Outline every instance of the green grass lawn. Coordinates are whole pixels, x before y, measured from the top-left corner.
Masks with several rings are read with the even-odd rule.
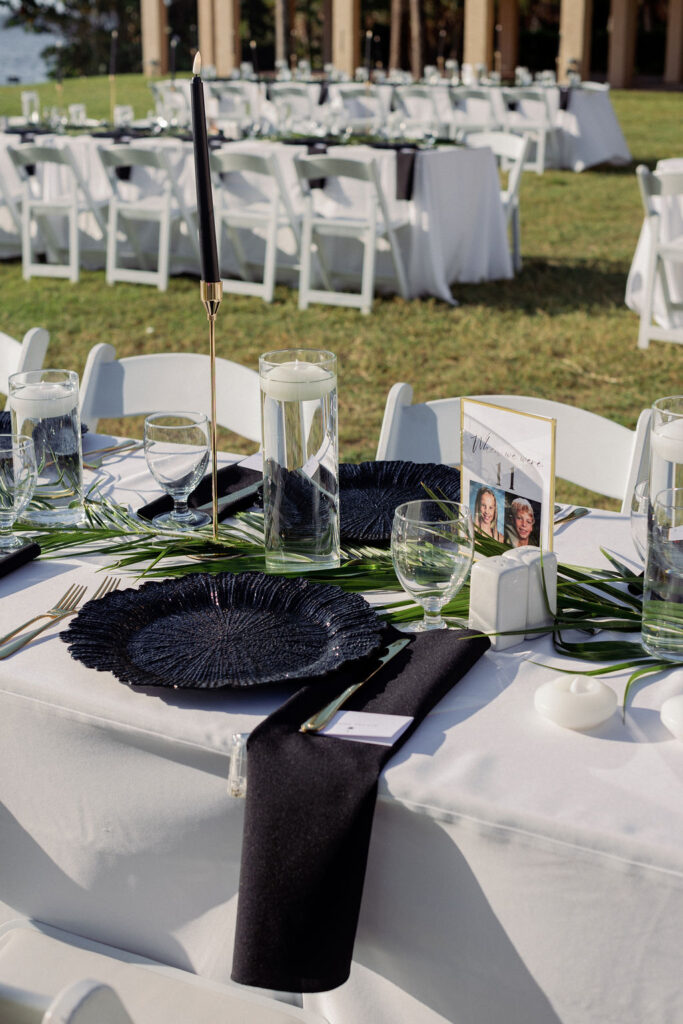
[[[659,396],[683,391],[680,346],[654,342],[646,352],[636,349],[638,319],[624,304],[626,278],[643,217],[633,168],[639,161],[652,165],[662,157],[682,156],[683,93],[613,92],[613,102],[635,161],[630,168],[598,168],[578,175],[566,170],[524,175],[521,198],[524,269],[514,281],[454,286],[457,308],[433,299],[405,302],[399,298],[378,299],[370,318],[355,311],[318,306],[298,312],[297,293],[281,286],[271,307],[254,298],[226,296],[217,321],[217,353],[256,368],[260,352],[294,345],[331,348],[340,360],[340,438],[342,459],[357,460],[374,456],[387,392],[396,380],[414,384],[416,401],[467,393],[527,393],[573,403],[634,427],[639,411]],[[148,287],[121,284],[109,289],[101,272],[84,272],[78,285],[51,279],[22,280],[19,261],[0,262],[0,329],[19,338],[29,326],[42,325],[51,331],[48,363],[82,371],[89,347],[100,341],[112,342],[120,356],[153,351],[206,351],[208,333],[196,278],[173,278],[166,295]],[[89,115],[107,116],[110,83],[105,79],[66,80],[61,103],[85,101]],[[117,102],[131,102],[140,116],[152,106],[150,91],[140,75],[117,78]],[[0,88],[0,115],[18,112],[20,86]],[[54,83],[38,87],[44,106],[58,102]],[[585,493],[564,485],[558,492],[562,500],[591,500]],[[246,451],[250,447],[224,436],[223,443]]]

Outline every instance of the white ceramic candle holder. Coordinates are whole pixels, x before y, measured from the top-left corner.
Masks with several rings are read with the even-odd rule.
[[[492,635],[490,639],[493,650],[502,650],[519,644],[523,640],[526,627],[527,597],[529,574],[529,568],[523,563],[506,561],[502,555],[478,559],[471,569],[469,627],[490,634],[510,631],[517,631],[511,635]]]

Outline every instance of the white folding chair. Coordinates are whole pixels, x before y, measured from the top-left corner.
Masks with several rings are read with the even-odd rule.
[[[106,235],[106,225],[103,213],[106,202],[94,200],[68,145],[55,146],[26,144],[19,147],[8,146],[7,150],[23,182],[23,193],[21,206],[22,222],[22,272],[25,280],[38,276],[67,278],[73,282],[79,281],[80,239],[79,224],[84,217],[92,216],[97,236],[104,242]],[[51,165],[62,171],[59,194],[46,194],[45,185],[46,170]],[[49,263],[38,262],[34,258],[32,231],[34,224],[36,229],[36,247],[45,249]],[[65,245],[51,220],[56,217],[67,220],[68,231]]]
[[[12,168],[8,168],[10,175],[5,174],[0,166],[0,215],[5,209],[3,239],[0,243],[0,253],[12,257],[16,256],[17,250],[21,248],[21,208],[22,192],[21,185],[12,181],[10,177],[15,177],[12,173]]]
[[[295,120],[313,120],[313,106],[310,93],[306,84],[291,82],[273,82],[269,88],[269,98],[275,107],[279,124],[283,126]]]
[[[49,333],[41,327],[28,329],[21,342],[16,340],[4,332],[0,332],[0,392],[8,395],[8,378],[12,374],[29,370],[36,370],[42,368],[49,341]]]
[[[394,96],[405,116],[406,131],[411,132],[417,132],[421,134],[426,130],[430,131],[439,136],[446,130],[441,122],[437,105],[435,89],[429,85],[411,84],[397,86],[394,92]]]
[[[507,187],[501,190],[501,198],[508,228],[511,237],[513,265],[516,272],[522,270],[519,194],[522,175],[531,141],[526,137],[504,132],[481,132],[466,134],[465,145],[471,148],[490,148],[497,158],[502,171],[507,173]]]
[[[471,85],[462,85],[450,89],[449,93],[452,106],[451,119],[449,133],[451,138],[460,140],[465,138],[469,132],[495,131],[501,128],[500,117],[494,102],[495,93],[494,89]]]
[[[230,984],[222,984],[164,964],[36,922],[23,919],[9,922],[0,930],[0,1019],[3,1024],[212,1024],[219,1021],[238,1021],[242,1024],[327,1024],[321,1016],[282,1001]]]
[[[239,122],[252,117],[249,85],[248,81],[235,81],[233,82],[220,82],[210,83],[209,88],[210,94],[216,102],[218,107],[218,118],[228,118]]]
[[[502,94],[507,110],[505,117],[505,127],[507,131],[528,136],[534,145],[526,164],[526,169],[533,170],[538,174],[542,174],[547,166],[558,166],[558,130],[554,122],[548,98],[548,91],[544,86],[539,87],[519,87],[503,89]]]
[[[278,251],[278,234],[281,229],[289,231],[293,238],[295,258],[298,264],[300,245],[300,218],[295,213],[281,174],[275,154],[261,155],[225,150],[210,153],[210,165],[214,179],[215,216],[219,250],[219,266],[223,255],[223,232],[231,241],[242,279],[223,278],[224,291],[261,297],[266,302],[273,301]],[[244,231],[254,234],[265,234],[265,252],[262,262],[258,264],[248,258],[241,236]],[[255,186],[242,176],[258,175],[259,185]],[[261,280],[255,280],[254,269],[257,265],[263,268]]]
[[[683,171],[658,171],[653,173],[644,165],[639,165],[636,170],[645,216],[645,221],[648,235],[647,246],[647,261],[644,281],[638,338],[638,348],[648,348],[650,339],[683,343],[683,326],[676,327],[670,326],[673,314],[683,312],[683,301],[675,301],[671,295],[683,293],[683,233],[666,238],[667,232],[662,232],[662,221],[666,214],[662,209],[662,202],[678,200],[683,209]],[[656,292],[657,288],[661,291],[664,307],[663,312],[669,326],[654,326],[653,322]],[[667,264],[678,265],[677,275],[679,279],[676,283],[671,275],[673,268]]]
[[[338,95],[343,107],[346,118],[346,122],[352,130],[361,131],[375,131],[381,127],[382,115],[381,101],[377,87],[368,84],[356,83],[349,83],[338,86]]]
[[[567,404],[533,397],[512,395],[472,395],[473,399],[556,420],[556,473],[558,477],[600,494],[622,500],[622,512],[629,512],[633,489],[642,475],[645,448],[649,433],[650,409],[641,412],[636,429],[631,430],[601,416]],[[415,462],[460,463],[461,398],[457,397],[412,404],[413,386],[399,382],[391,388],[387,399],[377,452],[378,460],[402,459]]]
[[[172,233],[183,223],[199,260],[196,225],[193,212],[187,206],[177,184],[167,154],[163,148],[154,149],[125,145],[99,147],[99,154],[112,189],[112,196],[109,203],[109,217],[106,271],[107,283],[112,284],[118,281],[156,285],[161,292],[168,289]],[[142,197],[134,198],[123,188],[124,182],[117,174],[117,170],[136,167],[144,168],[149,171],[157,190],[155,195],[146,191]],[[158,223],[157,268],[153,270],[142,232],[144,223]],[[120,241],[129,243],[129,250],[119,250]],[[119,262],[120,256],[127,264]]]
[[[170,81],[165,81],[148,84],[154,96],[157,116],[164,119],[169,124],[180,127],[190,124],[191,116],[189,95],[182,82],[175,83]]]
[[[304,211],[301,244],[301,267],[299,283],[299,308],[303,310],[312,302],[360,308],[362,313],[369,314],[372,308],[376,275],[375,270],[377,244],[382,241],[389,247],[399,292],[405,298],[410,297],[402,258],[396,235],[398,229],[408,223],[407,215],[392,220],[379,178],[376,162],[325,156],[321,157],[300,157],[295,161],[304,194]],[[330,271],[326,266],[320,243],[325,236],[359,240],[363,247],[363,257],[360,293],[333,290]],[[355,203],[353,212],[325,215],[315,209],[313,190],[308,186],[312,180],[329,178],[350,179],[366,183],[366,199],[364,212]],[[314,245],[320,263],[325,289],[311,288],[311,265]],[[334,276],[348,276],[336,269]]]
[[[98,343],[88,353],[81,386],[81,416],[92,431],[96,431],[98,420],[148,414],[172,409],[200,411],[211,417],[210,364],[209,355],[186,353],[160,353],[116,359],[115,349],[107,343]],[[216,365],[217,424],[253,441],[261,441],[259,377],[257,372],[227,359],[217,358]]]

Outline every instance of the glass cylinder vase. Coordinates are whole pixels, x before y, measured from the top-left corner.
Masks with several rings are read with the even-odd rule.
[[[33,439],[38,474],[32,500],[21,517],[34,525],[51,525],[74,526],[84,521],[82,452],[79,407],[79,383],[77,373],[67,370],[42,369],[17,373],[9,376],[9,396],[13,435],[24,435]]]
[[[333,353],[318,350],[290,349],[265,353],[259,360],[262,425],[265,560],[268,571],[327,569],[338,566],[340,561],[339,532],[337,390],[337,360]]]

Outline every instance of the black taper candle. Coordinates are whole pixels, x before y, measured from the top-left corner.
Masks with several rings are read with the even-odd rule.
[[[109,68],[109,75],[112,76],[116,74],[117,48],[118,32],[115,28],[111,33]]]
[[[200,75],[201,67],[201,53],[197,52],[193,65],[193,76],[191,84],[193,135],[198,216],[199,226],[199,237],[202,281],[209,283],[215,283],[221,280],[219,273],[209,160],[209,153],[203,87]]]

